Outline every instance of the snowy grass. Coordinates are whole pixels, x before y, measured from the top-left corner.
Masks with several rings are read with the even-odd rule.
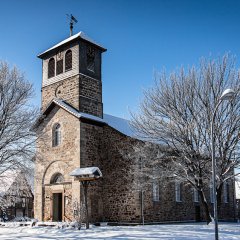
[[[214,224],[207,225],[203,223],[198,224],[169,224],[141,226],[116,226],[112,227],[110,226],[98,227],[92,226],[89,230],[61,229],[50,227],[0,227],[0,240],[11,240],[15,239],[24,240],[34,240],[39,239],[44,240],[62,239],[75,240],[79,239],[90,240],[101,240],[105,239],[121,240],[127,239],[134,240],[152,240],[156,239],[171,240],[209,240],[214,239]],[[240,239],[240,223],[219,223],[219,240],[233,240]]]

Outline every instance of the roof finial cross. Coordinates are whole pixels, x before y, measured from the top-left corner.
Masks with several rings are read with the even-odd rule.
[[[70,38],[73,34],[73,24],[78,22],[76,18],[71,14],[72,15],[67,14],[67,16],[70,21]]]

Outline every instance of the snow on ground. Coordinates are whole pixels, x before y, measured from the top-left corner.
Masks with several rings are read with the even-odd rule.
[[[96,227],[92,226],[89,230],[85,230],[60,229],[48,227],[0,227],[0,239],[3,240],[33,240],[37,239],[46,240],[52,240],[56,239],[61,240],[75,240],[79,239],[90,240],[123,240],[127,239],[136,240],[155,240],[153,239],[172,240],[209,240],[214,239],[214,225],[207,225],[202,223],[200,224],[169,224],[141,226],[116,226]],[[219,240],[235,240],[240,239],[240,223],[219,223]]]

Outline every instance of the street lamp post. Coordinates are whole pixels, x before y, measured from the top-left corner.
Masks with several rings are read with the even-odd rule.
[[[214,212],[214,216],[215,234],[215,240],[218,240],[218,221],[217,204],[217,200],[216,193],[217,195],[216,186],[216,168],[215,149],[214,128],[214,122],[218,108],[223,101],[232,99],[235,93],[232,89],[226,89],[222,94],[216,106],[215,107],[212,118],[211,127],[211,134],[212,152],[212,178],[213,196]]]

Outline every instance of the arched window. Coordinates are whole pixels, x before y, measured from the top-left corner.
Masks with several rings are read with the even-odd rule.
[[[61,126],[58,122],[57,124],[54,124],[52,131],[52,143],[53,147],[60,145],[61,141]]]
[[[159,182],[156,180],[153,181],[153,187],[152,185],[153,189],[152,188],[153,196],[153,201],[159,201],[160,200],[160,196],[159,191],[160,191],[159,186]]]
[[[94,72],[95,70],[95,49],[93,47],[89,46],[88,45],[87,52],[87,69],[90,71]]]
[[[61,173],[57,173],[53,175],[50,181],[51,184],[57,183],[61,183],[64,182],[64,178],[62,174]]]
[[[65,55],[65,71],[68,71],[72,69],[72,51],[70,50],[68,50]]]
[[[51,58],[48,63],[48,78],[54,77],[55,75],[55,62],[54,58]]]
[[[182,183],[177,181],[175,183],[175,201],[178,202],[182,202]]]
[[[199,194],[197,189],[195,188],[193,188],[193,201],[196,203],[200,202],[199,201]]]
[[[229,183],[225,181],[223,184],[223,193],[224,203],[228,203],[229,201],[229,195],[230,197],[229,190]]]
[[[56,69],[56,74],[58,75],[62,73],[63,73],[63,59],[61,59],[57,61],[56,66],[57,64]]]

